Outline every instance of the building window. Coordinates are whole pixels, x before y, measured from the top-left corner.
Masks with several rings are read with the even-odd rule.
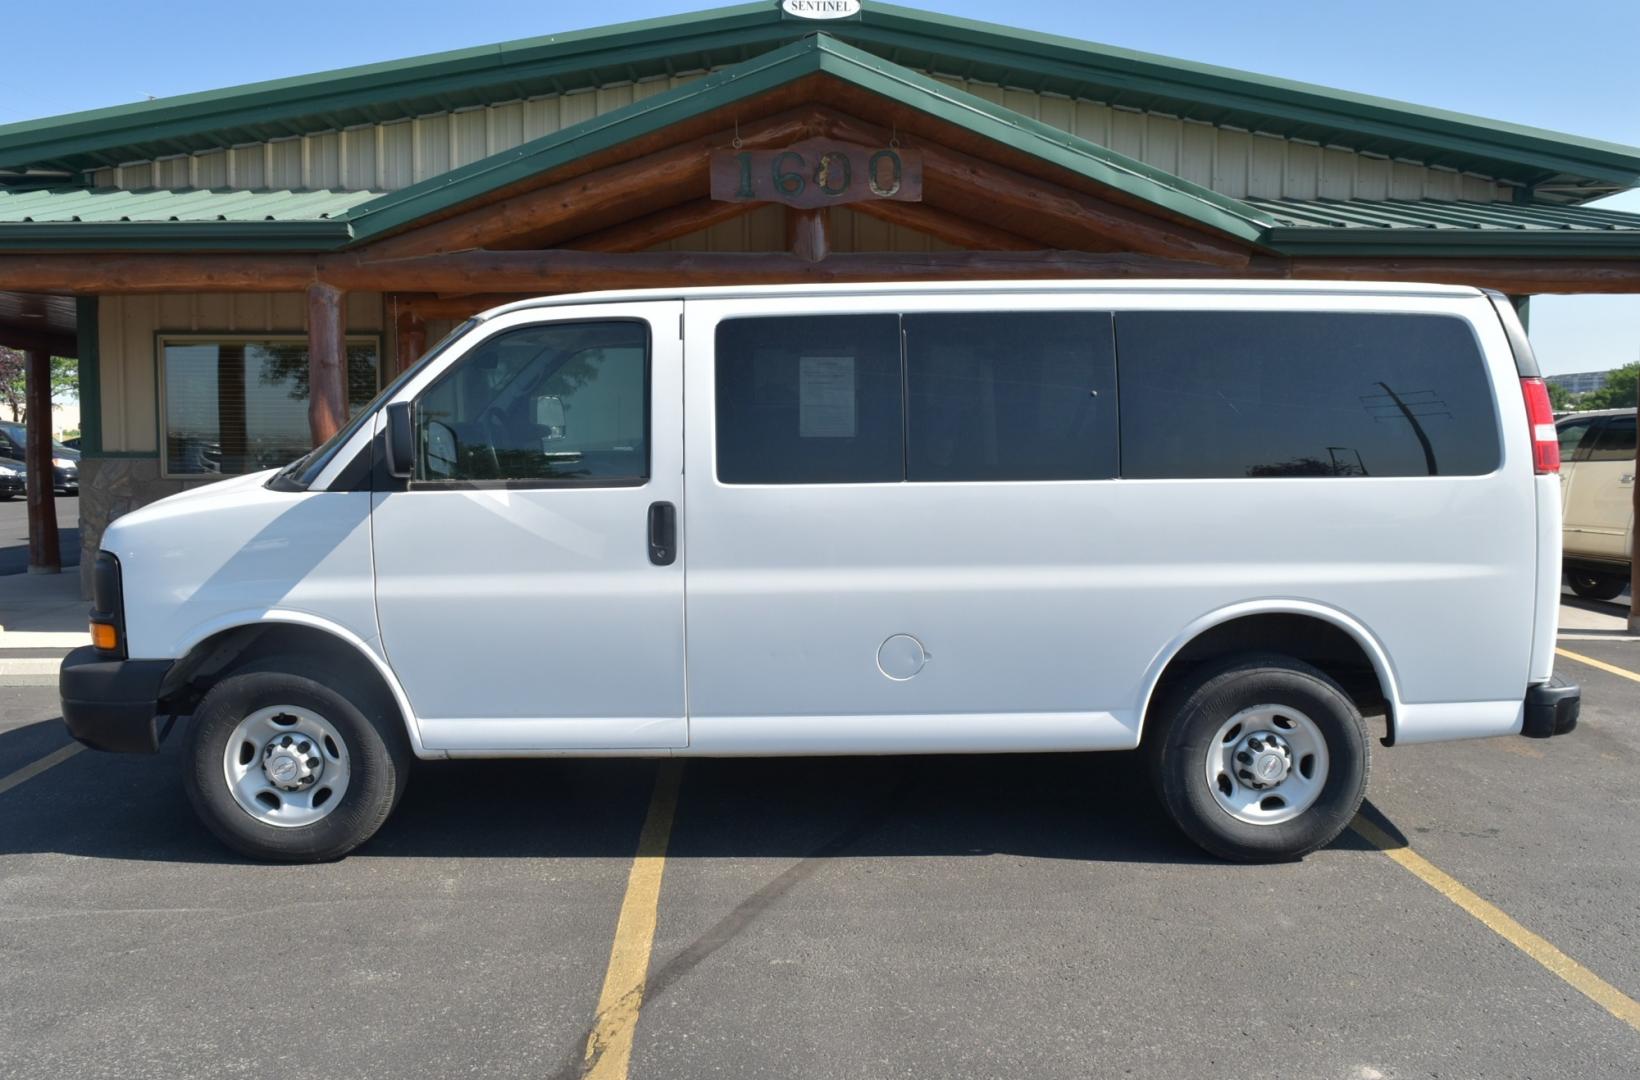
[[[175,337],[160,338],[164,428],[163,465],[165,475],[182,477],[243,474],[283,466],[313,448],[308,415],[308,351],[305,337]],[[379,342],[373,338],[347,338],[347,398],[350,417],[366,405],[378,392]]]

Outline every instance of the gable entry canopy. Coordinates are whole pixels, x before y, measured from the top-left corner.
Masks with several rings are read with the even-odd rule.
[[[1367,279],[1473,284],[1512,293],[1640,291],[1640,217],[1580,205],[1640,182],[1640,149],[1223,69],[873,3],[851,20],[793,19],[768,2],[295,78],[0,127],[0,342],[50,342],[57,352],[79,347],[76,297],[153,293],[308,292],[315,395],[338,394],[335,359],[320,354],[343,335],[314,331],[351,291],[386,295],[412,352],[425,319],[456,317],[519,295],[612,288],[773,282],[1142,276]],[[272,186],[226,182],[199,162],[283,141],[547,94],[564,95],[660,78],[678,84],[405,184]],[[922,250],[877,250],[836,243],[837,209],[784,207],[786,244],[772,250],[673,250],[690,236],[768,207],[768,201],[712,199],[713,152],[777,152],[811,139],[913,152],[921,165],[920,199],[850,201],[847,215],[886,223],[927,241]],[[1178,153],[1166,168],[1013,107],[1014,95],[1097,107],[1184,124],[1198,145],[1231,131],[1391,177],[1403,170],[1451,180],[1446,196],[1334,193],[1324,181],[1305,194],[1240,191],[1217,175],[1223,159]],[[117,179],[145,161],[183,182],[133,187]],[[314,412],[321,435],[342,411],[336,400]]]

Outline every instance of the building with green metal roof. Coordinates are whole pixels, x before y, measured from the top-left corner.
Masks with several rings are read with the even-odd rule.
[[[1640,216],[1586,207],[1590,200],[1640,185],[1640,150],[1474,116],[871,2],[848,19],[804,20],[767,1],[0,126],[0,343],[81,357],[83,394],[83,542],[91,550],[110,517],[167,492],[261,465],[326,432],[309,394],[357,403],[455,319],[509,297],[586,288],[823,279],[1130,275],[1367,278],[1470,283],[1512,293],[1640,291]],[[841,190],[817,207],[777,195],[724,192],[713,173],[791,152],[811,155],[889,150],[915,174],[916,195]]]

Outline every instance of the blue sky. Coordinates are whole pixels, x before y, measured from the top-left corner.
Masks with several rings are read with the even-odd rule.
[[[1167,0],[1108,4],[1083,0],[937,0],[912,6],[1437,106],[1640,146],[1640,1],[1602,0],[1561,9],[1514,0],[1475,4],[1390,2]],[[93,0],[65,8],[52,4],[8,4],[3,23],[7,43],[52,42],[54,47],[9,49],[0,82],[0,123],[326,69],[716,6],[710,3],[621,0],[571,4],[546,0],[476,0],[464,3],[285,0],[275,6],[182,0]],[[1534,300],[1531,331],[1546,372],[1601,370],[1640,358],[1640,297],[1572,297]],[[1640,192],[1610,199],[1611,206],[1640,212]]]

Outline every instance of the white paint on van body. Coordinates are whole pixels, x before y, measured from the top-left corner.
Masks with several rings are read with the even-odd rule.
[[[368,651],[393,685],[423,756],[566,754],[801,754],[1113,749],[1137,745],[1146,700],[1166,662],[1196,631],[1239,612],[1313,611],[1351,632],[1381,667],[1399,743],[1518,732],[1525,687],[1550,675],[1556,605],[1545,600],[1545,537],[1559,537],[1558,481],[1534,477],[1526,414],[1507,342],[1488,301],[1472,290],[1440,287],[1162,282],[798,287],[612,294],[508,305],[398,391],[407,402],[488,335],[515,325],[591,315],[650,319],[654,344],[650,483],[637,488],[278,493],[246,477],[157,502],[111,525],[104,545],[122,558],[131,656],[178,657],[210,626],[283,612],[332,624]],[[727,315],[1000,310],[1149,310],[1181,309],[1428,312],[1468,319],[1485,355],[1498,408],[1501,466],[1487,476],[725,486],[715,479],[713,352],[716,323]],[[671,567],[650,565],[645,544],[645,508],[663,499],[679,506],[679,557]],[[928,656],[913,678],[889,679],[878,666],[879,648],[896,634],[916,637]]]

